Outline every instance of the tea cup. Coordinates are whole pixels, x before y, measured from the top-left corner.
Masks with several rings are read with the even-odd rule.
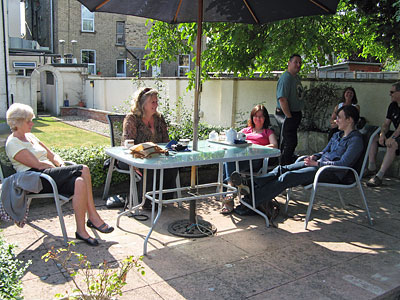
[[[132,139],[128,139],[124,141],[124,146],[127,150],[128,149],[134,145],[134,140]]]

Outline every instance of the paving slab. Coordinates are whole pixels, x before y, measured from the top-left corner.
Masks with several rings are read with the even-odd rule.
[[[288,214],[284,213],[285,194],[276,198],[281,203],[281,213],[275,221],[278,228],[266,228],[264,219],[259,216],[220,215],[221,201],[213,198],[197,201],[198,218],[211,222],[217,229],[216,235],[197,239],[177,237],[168,232],[168,225],[174,221],[188,218],[189,205],[185,203],[180,207],[176,204],[163,207],[162,215],[148,242],[148,255],[143,257],[144,277],[133,269],[128,275],[121,299],[327,299],[396,299],[400,294],[400,200],[400,179],[385,179],[383,187],[370,188],[363,184],[373,221],[372,226],[367,222],[357,189],[343,191],[346,207],[342,207],[335,189],[319,189],[308,228],[304,230],[304,220],[309,194],[300,188],[293,189]],[[7,241],[19,245],[16,251],[18,259],[34,261],[22,279],[25,299],[52,299],[56,293],[63,293],[72,288],[71,280],[54,261],[46,263],[40,257],[52,247],[63,247],[62,235],[53,201],[43,199],[31,204],[28,223],[22,229],[10,223],[0,223],[1,233]],[[92,247],[74,239],[75,222],[71,204],[63,205],[64,217],[69,238],[76,241],[74,250],[87,256],[94,266],[104,261],[116,263],[130,255],[140,257],[143,252],[143,243],[150,226],[150,220],[141,221],[125,216],[120,219],[120,226],[116,227],[117,215],[122,209],[107,209],[103,200],[96,196],[96,206],[105,221],[116,228],[110,235],[88,230],[100,240],[100,247]],[[146,215],[150,216],[150,212],[144,211]]]

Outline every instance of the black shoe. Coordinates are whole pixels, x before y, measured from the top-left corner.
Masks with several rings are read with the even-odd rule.
[[[98,240],[89,236],[88,238],[84,238],[77,233],[79,232],[75,232],[76,239],[82,240],[91,246],[97,246],[99,245]]]
[[[241,216],[249,216],[254,215],[257,213],[255,212],[246,206],[242,204],[240,204],[234,209],[234,213],[235,213]]]
[[[91,228],[93,228],[103,233],[110,233],[115,230],[114,229],[113,227],[108,225],[109,224],[104,223],[98,227],[96,227],[88,218],[87,222],[87,226]]]

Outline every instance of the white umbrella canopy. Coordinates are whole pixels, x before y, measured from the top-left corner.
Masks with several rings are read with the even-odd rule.
[[[197,150],[198,135],[200,83],[201,37],[202,31],[202,22],[225,22],[255,24],[261,24],[275,21],[303,16],[330,14],[335,14],[339,0],[230,0],[116,0],[77,0],[93,12],[106,12],[137,16],[158,20],[174,24],[181,23],[197,22],[196,78],[195,85],[193,127],[193,149]]]

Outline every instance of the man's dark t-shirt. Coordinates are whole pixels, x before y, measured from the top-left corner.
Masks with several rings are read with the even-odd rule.
[[[388,108],[386,116],[386,118],[391,120],[393,123],[395,130],[397,129],[400,123],[400,108],[397,102],[391,102],[391,103]]]

